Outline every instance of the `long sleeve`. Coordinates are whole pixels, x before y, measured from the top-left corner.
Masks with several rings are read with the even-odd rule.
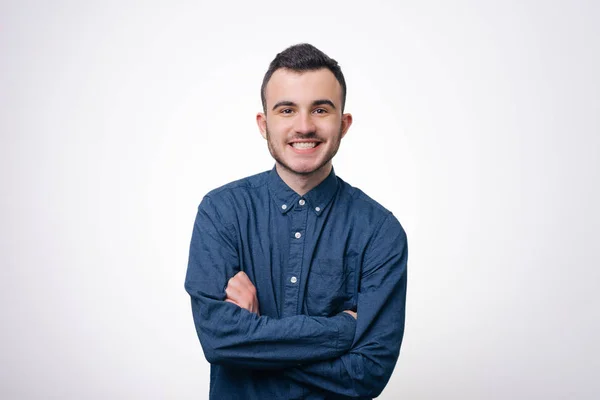
[[[301,384],[316,387],[345,396],[357,398],[371,398],[379,395],[390,378],[398,357],[404,331],[407,278],[407,245],[405,232],[393,215],[389,214],[372,242],[365,258],[358,297],[357,312],[358,317],[355,340],[350,351],[336,358],[294,368],[285,371],[286,376]]]
[[[207,195],[199,206],[192,236],[185,287],[190,296],[195,327],[206,357],[210,363],[258,369],[282,368],[339,357],[350,349],[355,333],[356,322],[352,316],[342,313],[330,318],[301,315],[278,319],[257,315],[224,300],[227,281],[241,269],[237,251],[235,231],[218,210],[213,201]]]

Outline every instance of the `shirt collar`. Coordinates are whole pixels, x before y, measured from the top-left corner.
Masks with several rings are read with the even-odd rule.
[[[288,212],[295,207],[299,205],[300,200],[304,199],[307,204],[317,215],[321,215],[331,201],[337,191],[338,185],[338,181],[333,168],[328,176],[318,185],[303,196],[301,196],[293,190],[281,179],[276,170],[276,167],[273,167],[268,176],[268,184],[271,195],[279,210],[284,214]]]

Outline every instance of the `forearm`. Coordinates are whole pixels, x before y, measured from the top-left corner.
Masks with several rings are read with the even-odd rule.
[[[312,317],[301,315],[278,319],[257,315],[230,303],[201,296],[192,296],[192,307],[196,329],[206,357],[210,363],[257,369],[286,368],[338,357],[347,352],[351,347],[355,332],[356,322],[352,316],[342,313],[330,318],[322,317]]]
[[[285,371],[286,376],[303,385],[315,387],[340,395],[355,398],[369,398],[377,397],[385,387],[391,376],[399,354],[404,332],[406,280],[405,274],[396,284],[382,288],[381,292],[373,291],[359,295],[358,316],[355,342],[352,349],[337,358],[295,367]],[[387,291],[387,295],[382,294]]]
[[[389,380],[395,364],[396,357],[391,357],[385,361],[380,358],[375,362],[359,353],[349,352],[337,358],[289,369],[284,372],[286,376],[300,384],[318,388],[344,396],[355,398],[366,398],[370,399],[379,395]]]
[[[319,388],[340,395],[355,398],[369,398],[377,397],[385,387],[391,376],[399,354],[404,333],[407,280],[407,260],[406,241],[403,230],[394,235],[388,230],[383,230],[384,237],[393,238],[392,244],[386,249],[378,249],[370,254],[376,254],[366,262],[361,279],[361,285],[357,301],[357,325],[354,343],[351,350],[338,358],[301,366],[285,371],[286,375],[299,384]]]

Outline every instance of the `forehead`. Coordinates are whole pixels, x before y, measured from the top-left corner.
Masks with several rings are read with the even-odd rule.
[[[331,71],[325,68],[315,70],[299,72],[287,69],[279,69],[274,72],[265,89],[265,96],[267,104],[267,108],[280,101],[291,101],[299,105],[310,104],[315,100],[328,99],[332,101],[338,108],[341,102],[341,86]]]

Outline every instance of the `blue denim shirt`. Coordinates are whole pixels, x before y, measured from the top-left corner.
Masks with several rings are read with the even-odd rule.
[[[407,276],[407,245],[405,232],[392,213],[335,175],[333,170],[323,182],[302,197],[282,182],[275,169],[228,184],[207,194],[199,206],[192,236],[185,287],[191,298],[193,318],[204,353],[211,366],[210,399],[369,399],[379,395],[389,380],[399,354],[404,329]],[[256,286],[261,316],[224,301],[227,281],[242,269]],[[356,319],[343,310],[356,310]]]

